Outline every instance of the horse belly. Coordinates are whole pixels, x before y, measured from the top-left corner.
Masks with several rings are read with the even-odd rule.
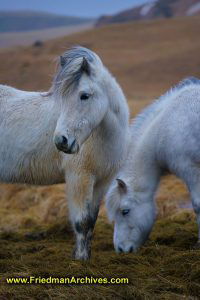
[[[23,148],[15,147],[15,145],[11,146],[11,144],[5,142],[4,144],[0,142],[0,182],[13,183],[23,183],[41,185],[47,185],[59,183],[64,183],[64,174],[61,168],[61,164],[58,155],[53,153],[48,153],[48,152],[40,154],[40,151],[34,150],[34,149],[28,152],[24,151],[23,152]]]
[[[1,158],[0,161],[0,182],[5,183],[20,183],[24,184],[45,185],[50,185],[54,184],[63,183],[65,182],[64,175],[64,173],[57,168],[47,168],[46,165],[43,169],[42,165],[37,167],[33,168],[29,165],[28,165],[21,163],[17,166],[16,164],[12,166],[10,162],[6,161],[2,162]]]

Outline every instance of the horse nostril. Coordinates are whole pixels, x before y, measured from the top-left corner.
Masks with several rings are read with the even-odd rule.
[[[119,252],[122,253],[123,251],[124,250],[120,247],[118,247]]]
[[[66,137],[64,136],[62,136],[62,144],[63,144],[67,145],[68,143],[68,141]]]
[[[54,142],[56,146],[59,151],[66,151],[64,150],[68,148],[68,140],[65,136],[57,135],[56,135],[54,139]]]
[[[56,136],[55,135],[54,142],[58,150],[63,152],[67,154],[71,154],[78,153],[79,149],[79,146],[76,140],[76,139],[71,140],[69,137],[69,139],[67,138],[63,135],[58,135],[60,136]]]

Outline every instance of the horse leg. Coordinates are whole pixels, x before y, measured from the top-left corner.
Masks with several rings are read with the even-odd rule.
[[[190,187],[190,191],[191,195],[193,208],[196,214],[197,223],[198,227],[198,236],[197,247],[200,247],[200,180],[198,180],[198,182],[197,182]],[[199,179],[200,179],[200,177],[198,177]]]
[[[88,204],[87,207],[84,212],[82,217],[77,220],[76,221],[74,225],[76,237],[76,245],[73,252],[73,257],[74,259],[87,260],[90,258],[91,254],[91,243],[93,231],[96,221],[99,209],[99,207],[95,207],[97,208],[93,210],[92,205]]]
[[[89,260],[91,253],[91,243],[93,230],[95,225],[98,214],[99,208],[99,204],[93,201],[93,191],[94,181],[93,177],[85,174],[80,175],[72,176],[75,181],[66,180],[68,198],[69,204],[69,209],[71,221],[75,233],[76,239],[76,244],[75,248],[73,252],[73,258],[77,260]]]
[[[196,214],[196,218],[198,227],[198,239],[197,244],[196,246],[200,247],[200,193],[199,193],[198,197],[195,193],[195,196],[193,192],[192,197],[192,202],[193,208]],[[198,191],[200,192],[200,190]]]

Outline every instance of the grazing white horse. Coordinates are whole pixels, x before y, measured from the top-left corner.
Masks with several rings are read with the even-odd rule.
[[[128,132],[128,119],[129,115],[126,100],[120,87],[102,63],[100,59],[94,52],[82,47],[75,47],[65,53],[61,57],[58,72],[49,93],[31,92],[23,91],[3,85],[0,86],[0,181],[11,183],[25,183],[41,185],[45,185],[66,182],[67,197],[71,220],[76,236],[76,245],[73,258],[87,260],[90,255],[91,239],[99,209],[100,201],[106,192],[114,176],[121,166],[126,148]]]
[[[200,80],[193,78],[188,78],[145,109],[135,120],[130,128],[131,134],[131,138],[128,157],[126,162],[119,173],[116,181],[114,181],[108,193],[106,205],[108,214],[111,220],[114,220],[114,244],[116,252],[129,252],[136,251],[145,241],[148,237],[152,229],[155,219],[155,212],[154,195],[159,183],[161,176],[169,172],[175,174],[185,182],[190,192],[194,210],[197,216],[198,230],[198,243],[200,243]]]

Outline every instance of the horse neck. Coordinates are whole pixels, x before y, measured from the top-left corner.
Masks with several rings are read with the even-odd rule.
[[[52,94],[48,95],[48,94],[43,96],[43,104],[45,101],[45,105],[43,105],[43,110],[42,112],[45,116],[43,121],[44,127],[46,127],[50,130],[51,128],[54,132],[56,124],[56,123],[59,117],[60,112],[61,108],[59,101],[57,101],[56,97]]]
[[[131,149],[132,152],[126,163],[129,176],[127,177],[130,182],[130,184],[134,191],[134,193],[138,194],[138,198],[140,198],[146,201],[151,201],[153,198],[160,180],[161,176],[161,170],[156,160],[155,153],[155,142],[153,137],[149,138],[144,136],[143,140],[138,145],[134,145],[135,149]]]
[[[105,90],[108,96],[108,108],[106,113],[103,119],[96,130],[95,129],[97,141],[100,141],[101,147],[109,160],[109,157],[111,161],[119,159],[122,159],[125,150],[128,143],[128,138],[129,126],[128,124],[129,112],[127,104],[126,99],[120,87],[113,77],[108,73],[107,76],[110,76],[110,78],[108,77],[105,83]]]

